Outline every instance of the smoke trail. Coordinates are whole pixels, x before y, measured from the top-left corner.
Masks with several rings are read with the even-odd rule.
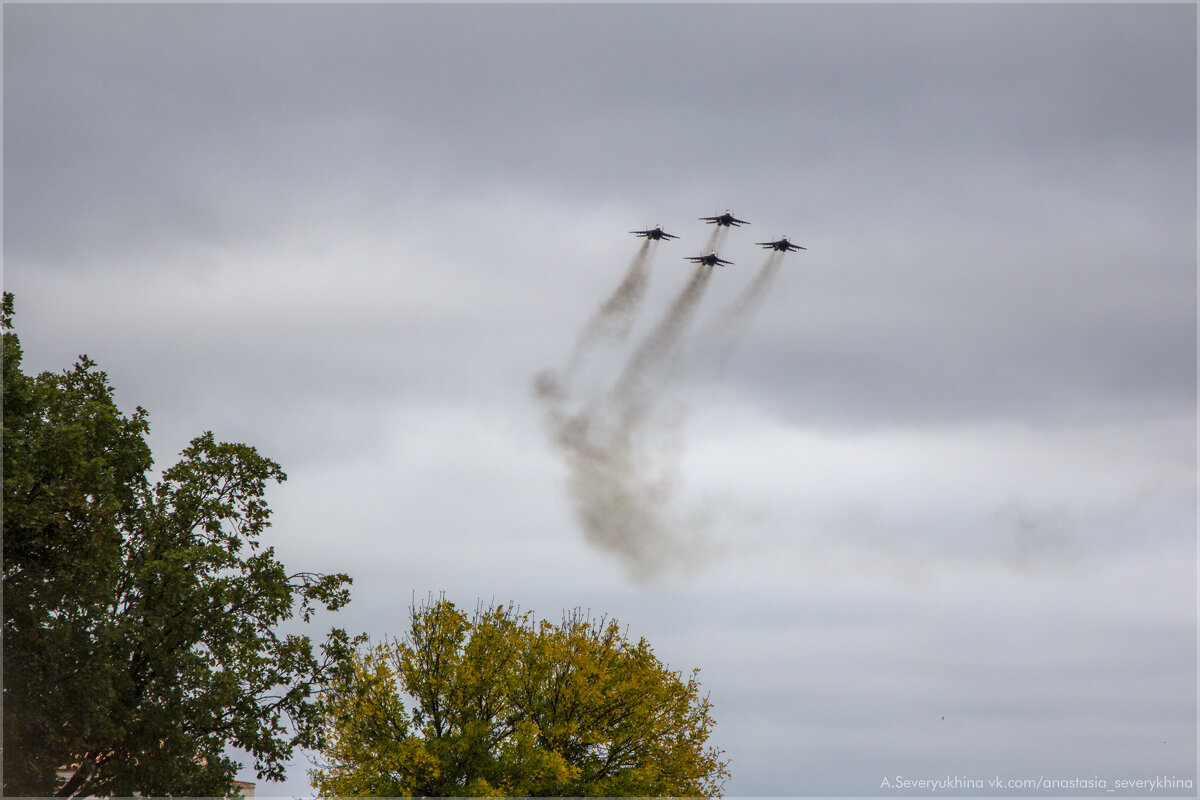
[[[645,380],[670,355],[691,318],[708,284],[714,268],[706,265],[699,265],[687,283],[658,324],[642,342],[627,364],[618,381],[614,394],[617,401],[624,401],[637,394]]]
[[[574,389],[578,374],[588,355],[603,341],[618,345],[625,340],[630,330],[634,313],[644,295],[648,282],[649,266],[655,251],[654,241],[647,239],[642,244],[630,263],[622,280],[615,290],[595,311],[574,342],[567,365],[561,375],[551,370],[542,371],[534,380],[535,393],[546,403],[561,404]]]
[[[779,251],[772,251],[752,280],[730,306],[719,315],[715,325],[717,342],[711,349],[711,357],[718,370],[723,369],[748,328],[749,323],[761,305],[774,278],[782,264],[784,253]]]
[[[671,376],[668,365],[709,283],[712,267],[699,266],[660,320],[632,354],[610,392],[571,414],[564,408],[573,388],[570,375],[560,384],[550,372],[539,376],[536,389],[547,406],[546,420],[553,441],[563,455],[568,468],[568,494],[588,542],[618,557],[634,580],[650,579],[667,565],[685,563],[696,554],[674,532],[675,526],[668,516],[678,463],[678,434],[683,415],[663,413],[663,403]]]
[[[633,314],[645,292],[648,281],[649,263],[654,252],[651,239],[647,239],[641,246],[629,266],[621,282],[611,295],[594,313],[577,338],[569,361],[568,372],[575,371],[590,349],[603,339],[619,343],[627,337],[632,324]]]
[[[703,254],[716,250],[719,246],[723,245],[729,231],[729,227],[717,225],[711,233],[704,246]]]
[[[655,248],[649,240],[640,248],[613,294],[602,303],[578,335],[562,373],[547,370],[536,377],[534,388],[543,405],[548,434],[567,466],[567,492],[587,543],[616,557],[634,581],[652,580],[668,568],[694,565],[706,556],[702,538],[707,519],[682,519],[674,503],[686,410],[671,396],[681,369],[680,349],[715,269],[699,264],[682,289],[631,353],[609,387],[589,385],[581,392],[580,373],[595,362],[599,345],[618,346],[627,339],[636,309],[644,297],[648,281],[648,265]],[[773,251],[737,299],[719,315],[711,332],[717,342],[702,351],[703,363],[723,367],[749,326],[782,263],[783,254]],[[706,240],[704,254],[722,246],[730,229],[717,225]]]
[[[667,507],[673,488],[673,471],[670,457],[662,459],[654,448],[646,446],[638,430],[626,425],[612,426],[612,420],[601,410],[569,417],[558,429],[556,438],[568,466],[568,493],[576,516],[589,543],[601,550],[617,556],[631,577],[640,581],[655,577],[666,565],[679,561],[684,552],[666,515]]]

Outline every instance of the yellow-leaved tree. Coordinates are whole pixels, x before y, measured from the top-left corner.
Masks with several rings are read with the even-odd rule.
[[[729,773],[722,751],[707,745],[714,722],[709,699],[701,694],[696,669],[685,679],[659,662],[646,640],[630,641],[614,620],[593,620],[578,610],[566,614],[558,626],[510,606],[476,610],[471,617],[444,599],[426,601],[411,610],[411,630],[405,637],[361,652],[324,700],[324,742],[310,775],[321,796],[719,796]]]

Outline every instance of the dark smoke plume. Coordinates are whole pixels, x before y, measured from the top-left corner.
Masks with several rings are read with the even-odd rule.
[[[723,244],[730,228],[717,225],[714,228],[705,244],[701,255],[705,254],[716,249]]]
[[[669,307],[631,354],[610,388],[578,400],[578,372],[600,344],[619,345],[629,330],[634,312],[643,296],[647,277],[647,248],[644,244],[615,292],[597,310],[578,338],[564,373],[545,372],[538,376],[534,387],[545,407],[548,430],[568,469],[567,486],[572,505],[587,540],[597,548],[617,556],[634,580],[650,580],[668,567],[692,565],[703,557],[699,534],[672,510],[680,454],[683,409],[672,397],[683,341],[711,278],[714,268],[699,265]],[[724,329],[742,329],[759,303],[777,263],[771,260],[730,311]],[[709,235],[705,252],[717,248],[728,230],[720,226]]]
[[[619,379],[613,393],[615,399],[626,400],[645,392],[647,380],[661,374],[662,367],[672,354],[692,317],[712,275],[713,267],[698,265],[687,283],[655,328],[647,335],[628,362]]]
[[[717,369],[723,369],[735,349],[743,337],[750,323],[766,296],[768,290],[782,264],[784,253],[773,250],[752,280],[730,306],[718,316],[713,333],[716,340],[710,351],[710,357]]]
[[[654,251],[652,240],[647,239],[641,246],[629,266],[621,282],[611,295],[594,313],[577,338],[572,351],[567,370],[568,374],[574,373],[592,349],[600,342],[606,340],[612,343],[624,342],[631,328],[634,314],[644,294],[648,281],[649,267]]]

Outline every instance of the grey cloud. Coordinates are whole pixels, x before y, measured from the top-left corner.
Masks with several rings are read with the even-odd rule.
[[[24,252],[27,238],[51,223],[80,236],[123,221],[104,212],[126,207],[143,225],[196,226],[195,235],[242,230],[237,217],[276,219],[259,201],[264,185],[285,186],[300,180],[339,195],[397,181],[432,182],[446,190],[513,176],[560,186],[581,182],[610,197],[659,192],[683,178],[699,189],[747,200],[754,196],[738,185],[770,182],[779,171],[834,160],[846,164],[884,152],[896,159],[936,163],[952,152],[978,153],[1000,147],[1035,160],[1063,152],[1189,149],[1194,141],[1193,87],[1185,6],[1136,13],[1126,7],[833,7],[789,6],[622,8],[586,7],[306,6],[138,6],[14,8],[7,13],[8,131],[9,185],[26,197],[8,229],[9,244]],[[52,214],[50,203],[74,202],[73,214]]]

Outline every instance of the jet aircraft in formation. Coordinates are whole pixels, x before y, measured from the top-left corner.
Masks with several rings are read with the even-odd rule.
[[[696,264],[700,264],[708,266],[716,266],[731,265],[733,262],[722,259],[718,257],[714,250],[708,254],[703,256],[687,257],[686,260]]]
[[[708,223],[721,227],[739,227],[750,222],[735,217],[727,210],[725,213],[717,216],[698,218]],[[773,241],[755,243],[761,247],[785,253],[808,249],[802,246],[790,242],[786,237]],[[711,251],[706,255],[685,258],[688,262],[709,266],[718,266],[731,265],[733,262],[720,258],[715,251]],[[678,236],[665,232],[660,225],[650,229],[630,232],[636,236],[650,240],[678,239]]]
[[[738,227],[745,224],[749,224],[748,221],[736,219],[728,210],[723,214],[711,217],[701,217],[700,219],[710,224],[716,224],[717,226],[732,227]]]
[[[792,243],[785,237],[772,242],[762,242],[756,244],[766,249],[772,249],[776,251],[789,252],[801,250],[805,250],[807,248]]]
[[[652,229],[640,231],[632,231],[636,236],[653,240],[667,239],[667,240],[680,238],[678,236],[667,233],[659,226]]]

